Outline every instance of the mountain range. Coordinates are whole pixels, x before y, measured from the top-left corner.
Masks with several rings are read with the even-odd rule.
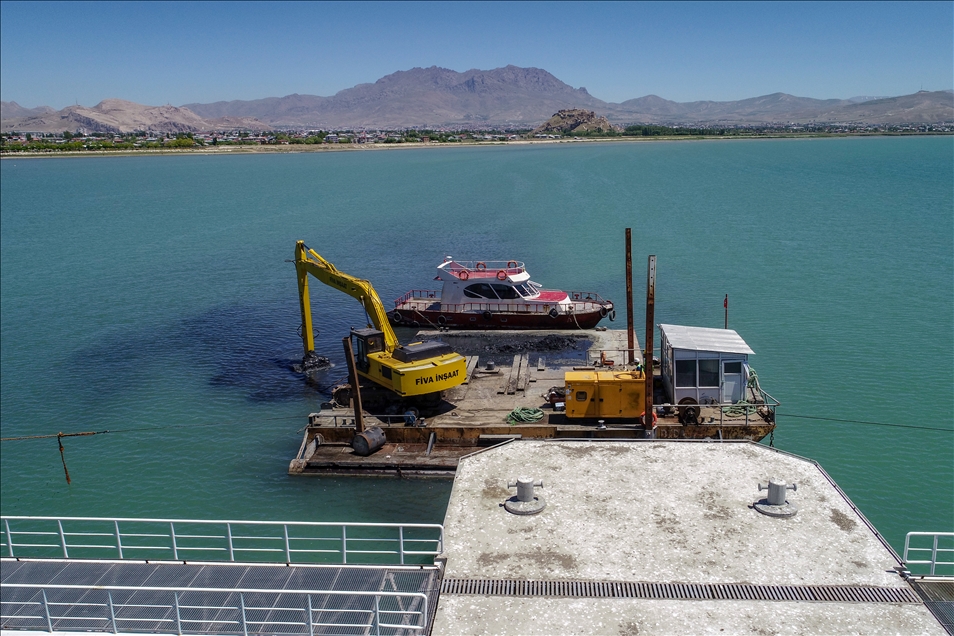
[[[779,93],[735,101],[674,102],[651,94],[619,103],[606,102],[589,94],[585,88],[574,88],[542,69],[511,66],[501,68],[460,72],[434,66],[395,72],[369,84],[360,84],[329,97],[294,94],[283,97],[152,107],[110,98],[93,107],[71,106],[57,112],[47,106],[28,110],[13,102],[2,102],[2,129],[44,132],[83,129],[92,131],[127,132],[144,129],[171,132],[240,128],[389,128],[454,126],[467,127],[537,127],[559,110],[580,109],[592,110],[613,123],[720,125],[800,123],[864,123],[873,124],[938,123],[954,121],[954,91],[924,91],[899,97],[835,99],[822,100]]]

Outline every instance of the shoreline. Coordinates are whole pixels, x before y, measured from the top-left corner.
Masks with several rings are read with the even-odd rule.
[[[678,142],[731,141],[752,141],[770,139],[821,139],[838,138],[954,136],[953,132],[880,133],[824,133],[788,134],[784,133],[746,136],[683,136],[583,138],[577,139],[531,139],[511,141],[480,141],[449,143],[349,144],[308,145],[304,144],[274,145],[256,145],[204,146],[199,148],[112,150],[0,152],[0,160],[20,158],[35,159],[65,157],[156,156],[191,155],[209,156],[239,154],[291,154],[401,150],[415,149],[497,147],[564,144],[623,143]]]

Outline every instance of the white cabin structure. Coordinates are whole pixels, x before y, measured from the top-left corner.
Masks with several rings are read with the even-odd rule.
[[[661,374],[668,399],[674,404],[699,404],[736,403],[745,398],[750,372],[747,356],[755,354],[735,330],[662,324],[658,324],[661,337]]]

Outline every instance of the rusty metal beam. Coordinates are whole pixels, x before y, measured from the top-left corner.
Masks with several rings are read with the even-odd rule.
[[[644,425],[647,431],[653,429],[653,352],[654,318],[655,280],[656,270],[656,255],[649,255],[648,263],[646,309],[646,349],[644,355],[644,364],[646,381],[645,390],[645,402]]]
[[[351,384],[352,402],[354,410],[356,427],[355,434],[359,434],[365,431],[363,419],[363,409],[361,399],[359,379],[356,368],[350,335],[343,338],[343,344],[349,375],[349,383]]]
[[[633,305],[632,264],[631,234],[632,234],[631,228],[625,228],[625,255],[626,289],[627,327],[628,349],[628,363],[632,365],[635,361],[635,341],[634,328]]]

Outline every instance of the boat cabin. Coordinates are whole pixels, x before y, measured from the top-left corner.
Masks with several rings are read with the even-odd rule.
[[[736,403],[745,398],[749,374],[748,356],[755,353],[734,330],[659,324],[661,339],[661,374],[667,396],[671,404],[699,404]]]

